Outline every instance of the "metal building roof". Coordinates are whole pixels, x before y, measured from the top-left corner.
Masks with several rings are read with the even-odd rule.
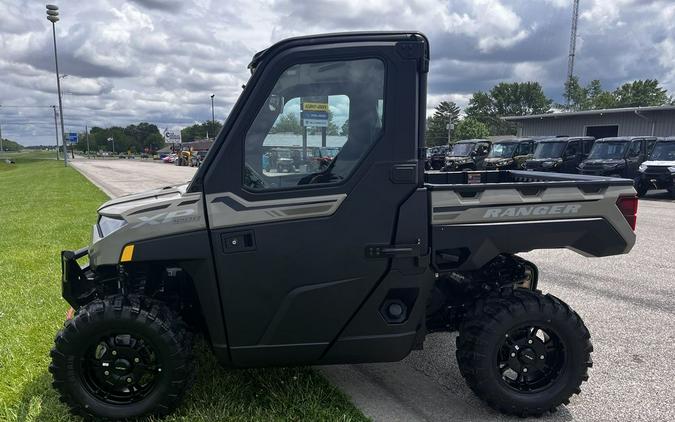
[[[634,113],[641,112],[664,111],[675,111],[675,105],[669,105],[665,106],[656,106],[638,107],[620,108],[589,110],[570,112],[549,113],[532,115],[518,116],[508,116],[502,117],[503,120],[510,121],[515,121],[532,119],[557,118],[562,118],[589,115],[599,115],[617,113]]]

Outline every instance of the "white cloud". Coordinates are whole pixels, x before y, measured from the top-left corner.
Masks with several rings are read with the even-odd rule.
[[[216,116],[222,120],[227,115],[249,76],[246,66],[254,53],[285,37],[315,33],[357,30],[412,29],[424,31],[431,39],[432,63],[429,79],[428,109],[445,99],[465,107],[473,91],[486,90],[501,81],[539,80],[553,99],[559,100],[566,68],[571,10],[571,0],[524,1],[520,0],[314,0],[310,3],[293,0],[264,0],[253,3],[243,0],[137,0],[122,2],[110,0],[60,0],[62,20],[56,24],[61,72],[69,75],[63,82],[66,126],[123,125],[145,121],[172,128],[210,119],[210,93],[216,94]],[[670,0],[585,0],[582,4],[576,67],[583,82],[600,76],[608,89],[623,81],[640,78],[659,78],[668,89],[675,90],[675,28],[675,5]],[[54,67],[50,23],[45,19],[44,4],[29,0],[3,0],[0,18],[0,101],[2,105],[39,106],[43,108],[0,108],[3,135],[27,144],[53,143],[53,114],[47,106],[56,103]]]

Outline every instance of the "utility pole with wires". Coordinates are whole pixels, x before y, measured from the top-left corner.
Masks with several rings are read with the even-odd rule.
[[[576,45],[577,31],[577,27],[579,7],[579,0],[573,0],[573,6],[572,21],[570,39],[568,62],[567,76],[566,85],[566,90],[570,88],[573,79],[574,73],[574,66]],[[567,102],[566,104],[569,108],[570,102],[570,95],[567,95]]]

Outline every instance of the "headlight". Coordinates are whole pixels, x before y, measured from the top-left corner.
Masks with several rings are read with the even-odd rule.
[[[671,166],[673,167],[668,167],[668,169],[671,173],[675,173],[675,166]]]
[[[578,167],[580,168],[584,168],[585,167],[585,163],[580,163]]]
[[[639,167],[639,171],[642,172],[643,172],[647,169],[647,165],[645,164],[641,164]]]
[[[543,162],[542,165],[543,168],[549,168],[557,166],[557,162],[553,161],[545,161],[547,162]]]
[[[118,218],[101,215],[98,224],[102,237],[105,237],[126,225],[128,223],[122,218]]]

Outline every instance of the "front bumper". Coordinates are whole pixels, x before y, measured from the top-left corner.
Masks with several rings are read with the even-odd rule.
[[[651,188],[658,189],[669,189],[675,186],[675,174],[669,173],[642,173],[641,177],[641,182],[645,184]]]
[[[89,264],[82,266],[76,261],[86,256],[89,252],[87,247],[74,251],[61,251],[62,277],[61,276],[62,296],[73,308],[77,308],[83,302],[83,298],[87,296],[87,293],[93,291],[93,277],[90,278],[91,272]]]

